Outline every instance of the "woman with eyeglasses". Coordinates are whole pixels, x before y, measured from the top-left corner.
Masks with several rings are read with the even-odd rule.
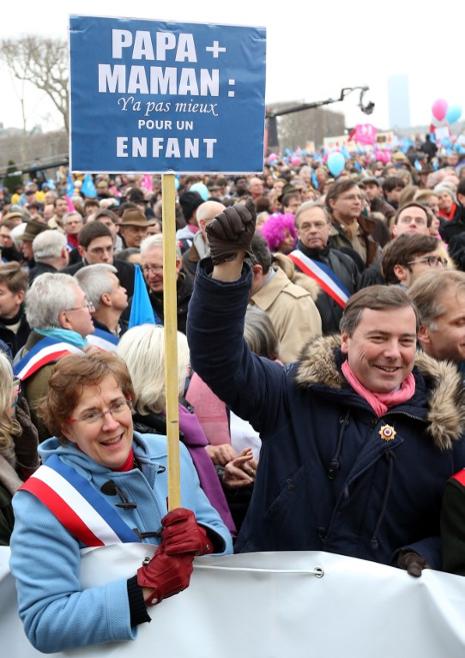
[[[11,569],[17,583],[19,613],[29,640],[38,650],[49,653],[94,644],[135,639],[138,625],[151,620],[152,606],[188,587],[194,556],[211,553],[225,554],[232,551],[231,536],[201,490],[192,462],[186,450],[181,447],[181,498],[183,507],[167,512],[167,448],[165,437],[134,433],[132,417],[133,387],[126,365],[114,354],[102,352],[64,357],[57,363],[49,380],[49,390],[41,408],[42,418],[55,435],[39,446],[43,464],[14,498],[15,526],[11,542]],[[139,541],[154,546],[155,552],[127,579],[119,579],[102,586],[83,589],[80,583],[81,548]]]

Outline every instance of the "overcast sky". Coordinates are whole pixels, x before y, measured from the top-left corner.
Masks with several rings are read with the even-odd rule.
[[[55,0],[22,0],[2,4],[0,38],[11,38],[30,33],[63,38],[67,38],[68,15],[72,14],[131,17],[192,22],[265,26],[267,30],[267,102],[297,100],[308,102],[338,96],[342,87],[368,85],[371,89],[365,100],[375,101],[376,109],[369,119],[357,108],[358,94],[350,95],[345,102],[332,105],[331,109],[345,112],[348,125],[371,120],[380,130],[389,126],[387,82],[390,75],[404,74],[409,76],[411,124],[415,125],[430,123],[432,101],[442,96],[451,104],[459,104],[465,109],[465,86],[459,73],[463,52],[460,30],[464,9],[450,0],[445,0],[434,9],[418,1],[392,0],[382,3],[365,0],[310,2],[291,0],[269,4],[240,0],[223,1],[219,0],[177,0],[173,3],[138,0],[133,4],[125,0],[63,0],[59,3]],[[0,106],[0,121],[6,126],[22,126],[20,106],[21,83],[12,81],[5,68],[0,68],[2,99]],[[26,101],[27,129],[39,122],[49,128],[57,124],[58,120],[52,104],[27,88]]]

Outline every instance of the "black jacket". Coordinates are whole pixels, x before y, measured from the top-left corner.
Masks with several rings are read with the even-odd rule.
[[[0,340],[4,341],[8,346],[13,357],[15,356],[17,352],[21,349],[26,342],[31,330],[26,319],[24,308],[22,308],[20,312],[20,323],[17,332],[15,333],[10,329],[8,324],[9,320],[4,320],[0,318]]]
[[[350,295],[358,290],[359,276],[357,266],[352,258],[339,250],[327,247],[324,251],[309,249],[299,241],[296,248],[300,250],[308,257],[321,262],[328,266],[349,292]],[[339,331],[339,323],[342,316],[343,309],[325,292],[322,289],[315,302],[321,317],[323,335],[328,335]]]
[[[182,272],[179,273],[177,284],[177,312],[178,332],[186,333],[187,314],[189,302],[192,294],[193,286],[192,279]],[[161,322],[164,323],[163,297],[163,293],[157,293],[149,292],[149,296],[153,310]]]
[[[29,275],[29,284],[31,284],[36,278],[42,274],[47,273],[56,273],[59,271],[51,265],[44,263],[39,263],[34,264],[36,265],[30,270]]]

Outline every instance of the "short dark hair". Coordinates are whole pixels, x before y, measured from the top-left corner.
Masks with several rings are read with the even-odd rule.
[[[404,179],[398,176],[391,176],[386,178],[383,182],[382,187],[384,193],[391,192],[395,189],[399,187],[403,189],[406,185]]]
[[[83,208],[85,210],[90,207],[95,207],[99,208],[99,202],[97,199],[93,198],[89,198],[84,201]]]
[[[415,201],[411,201],[400,207],[396,212],[392,219],[392,226],[396,225],[398,222],[400,214],[406,209],[411,207],[415,207],[419,208],[424,211],[426,216],[427,222],[427,227],[430,227],[433,219],[433,214],[431,210],[426,206],[420,203]]]
[[[406,290],[398,286],[373,285],[363,289],[351,296],[344,310],[340,323],[340,331],[352,336],[360,322],[362,314],[365,309],[378,310],[382,311],[389,309],[411,307],[415,313],[417,329],[419,325],[419,321],[418,312],[415,305],[409,297]]]
[[[132,188],[127,192],[126,197],[127,201],[137,204],[145,204],[146,202],[143,190],[139,188]]]
[[[115,225],[119,224],[119,218],[117,214],[113,211],[110,209],[106,209],[102,208],[97,211],[94,216],[94,221],[98,221],[101,217],[106,217],[110,218]]]
[[[394,272],[394,266],[399,265],[410,268],[409,262],[415,257],[430,253],[438,248],[440,242],[434,236],[422,235],[403,234],[390,242],[384,247],[382,256],[381,267],[387,284],[396,284],[399,282]]]
[[[289,206],[290,203],[293,198],[297,198],[300,202],[300,195],[298,191],[291,191],[287,192],[282,196],[281,203],[284,208]]]
[[[80,231],[78,235],[78,239],[79,245],[87,249],[90,243],[95,239],[99,237],[108,237],[112,238],[112,234],[110,230],[106,225],[101,222],[97,221],[93,221],[86,224]]]
[[[251,250],[254,262],[262,266],[263,274],[267,274],[271,266],[272,260],[272,255],[267,243],[265,239],[259,234],[255,234],[252,239],[251,244]]]
[[[338,197],[351,189],[355,187],[358,187],[358,183],[354,179],[348,178],[344,178],[341,180],[339,180],[333,183],[328,190],[325,200],[326,207],[330,213],[332,210],[330,201],[335,201]]]

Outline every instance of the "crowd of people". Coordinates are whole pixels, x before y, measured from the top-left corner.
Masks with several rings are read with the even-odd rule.
[[[260,176],[180,176],[177,181],[177,259],[178,380],[181,456],[181,507],[167,512],[163,319],[164,288],[161,183],[158,176],[95,175],[91,186],[60,169],[53,184],[29,181],[14,191],[0,190],[0,543],[12,546],[12,570],[17,582],[19,611],[31,642],[44,652],[136,637],[137,626],[150,620],[151,606],[188,587],[195,555],[256,551],[322,550],[396,566],[417,577],[428,567],[465,576],[465,160],[455,153],[439,156],[431,150],[415,153],[393,152],[388,164],[355,153],[340,176],[332,177],[320,154],[268,160]],[[154,553],[131,578],[81,591],[79,580],[80,548],[136,540],[153,546]],[[156,323],[133,326],[131,319],[137,267],[141,270]]]

